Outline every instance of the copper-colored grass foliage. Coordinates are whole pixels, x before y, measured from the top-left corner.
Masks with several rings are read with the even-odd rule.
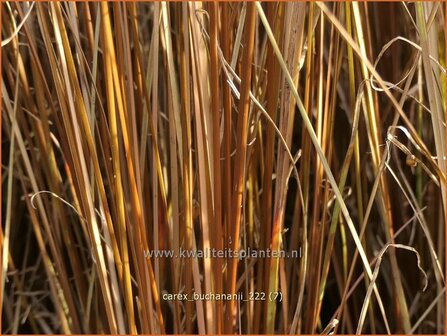
[[[407,2],[383,3],[353,2],[85,2],[1,2],[2,142],[2,223],[0,233],[2,256],[2,333],[214,334],[445,333],[446,128],[445,7],[441,2]]]

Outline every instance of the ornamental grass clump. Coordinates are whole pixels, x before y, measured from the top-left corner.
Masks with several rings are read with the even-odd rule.
[[[2,134],[2,222],[0,233],[2,256],[2,333],[149,334],[262,334],[445,333],[446,141],[445,5],[441,2],[265,2],[3,2],[1,6]]]

